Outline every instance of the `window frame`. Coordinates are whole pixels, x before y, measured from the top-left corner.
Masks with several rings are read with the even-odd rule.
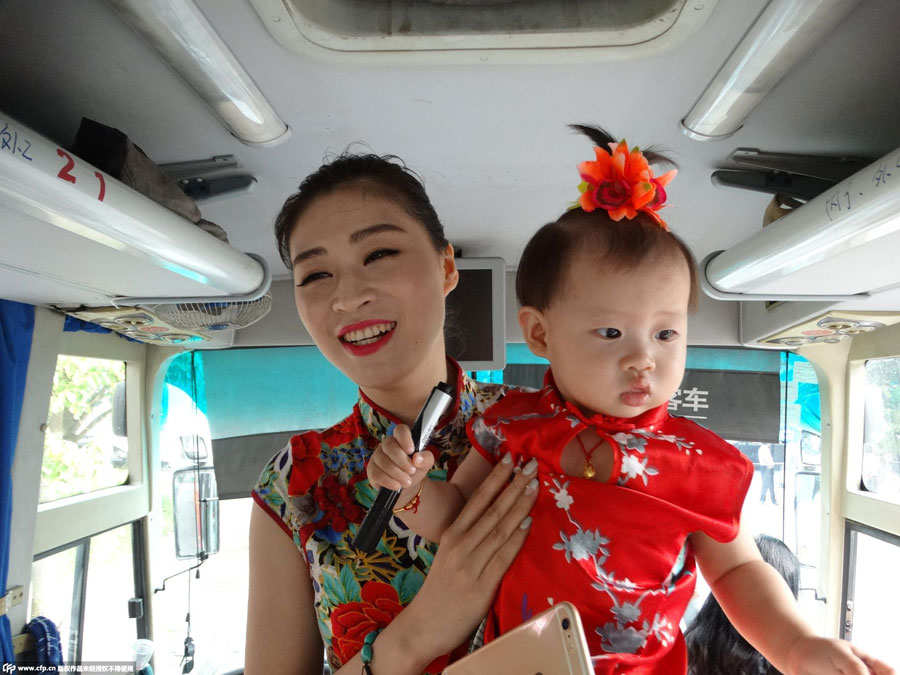
[[[893,534],[850,520],[845,520],[842,585],[841,606],[843,617],[840,627],[840,638],[852,641],[852,626],[853,620],[852,609],[848,608],[848,603],[855,600],[855,576],[853,572],[856,566],[857,550],[857,535],[861,533],[900,548],[900,536]]]
[[[828,346],[817,345],[796,350],[813,364],[819,376],[822,412],[821,460],[823,512],[821,562],[822,570],[820,595],[828,600],[826,634],[834,636],[841,634],[846,607],[836,599],[844,597],[847,563],[844,559],[846,523],[851,521],[887,534],[900,536],[900,504],[861,488],[866,377],[865,362],[870,359],[900,356],[900,323],[870,333],[857,335],[847,344]]]
[[[124,340],[118,337],[79,332],[62,334],[57,355],[124,361],[126,365],[126,409],[128,457],[127,461],[128,477],[125,484],[106,488],[38,505],[32,554],[36,558],[52,550],[60,550],[73,543],[145,517],[150,512],[150,498],[147,465],[142,451],[144,435],[141,413],[144,398],[145,346]]]
[[[130,523],[125,523],[71,542],[35,555],[33,559],[34,563],[71,549],[77,549],[73,583],[73,601],[71,615],[71,623],[77,626],[77,638],[74,655],[70,651],[62,657],[65,663],[81,663],[84,640],[84,632],[86,613],[87,592],[91,555],[91,542],[93,538],[120,527],[130,526],[131,532],[132,566],[134,598],[144,598],[148,587],[146,571],[143,563],[145,546],[143,520],[137,520]],[[142,616],[136,617],[136,638],[150,638],[146,603],[145,602]]]
[[[70,620],[70,632],[67,651],[63,656],[63,662],[81,663],[81,653],[87,583],[87,571],[90,554],[90,537],[67,544],[59,548],[47,551],[34,557],[33,564],[40,561],[71,549],[76,549],[72,583],[73,599]],[[77,626],[77,636],[74,654],[72,652],[71,629],[72,624]],[[29,613],[31,606],[31,599],[29,599]]]
[[[845,520],[852,521],[900,537],[900,502],[893,498],[866,490],[862,483],[862,478],[866,376],[865,365],[867,361],[882,358],[900,358],[900,347],[897,338],[900,334],[896,325],[866,334],[855,336],[851,344],[847,366],[846,452],[841,470],[843,496],[840,513]]]

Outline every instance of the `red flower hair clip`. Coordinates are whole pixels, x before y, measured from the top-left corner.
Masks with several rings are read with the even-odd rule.
[[[664,229],[668,231],[668,226],[657,212],[665,206],[666,196],[665,186],[676,176],[677,170],[673,169],[658,177],[654,176],[648,162],[641,151],[636,146],[630,150],[624,140],[617,143],[609,143],[610,151],[595,146],[596,161],[584,161],[578,167],[583,182],[578,186],[581,195],[574,208],[580,207],[588,213],[598,208],[606,210],[614,221],[620,221],[623,217],[631,221],[640,212],[645,213]]]

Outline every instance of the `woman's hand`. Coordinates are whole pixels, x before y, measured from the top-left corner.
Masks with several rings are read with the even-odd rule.
[[[524,543],[531,521],[529,513],[537,496],[536,461],[532,460],[509,482],[515,467],[507,454],[494,468],[472,496],[451,526],[444,532],[439,549],[429,573],[413,601],[397,618],[411,633],[410,645],[426,662],[457,647],[469,638],[487,612],[502,577]]]
[[[390,490],[399,491],[409,488],[416,488],[426,477],[434,462],[434,457],[430,451],[414,453],[414,446],[409,427],[402,424],[397,424],[391,436],[386,436],[370,458],[366,466],[367,476],[373,487],[384,487]]]
[[[895,675],[894,668],[871,656],[847,641],[817,637],[804,637],[797,640],[789,649],[787,657],[788,675]]]

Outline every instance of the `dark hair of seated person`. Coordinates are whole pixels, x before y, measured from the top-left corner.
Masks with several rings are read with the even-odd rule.
[[[714,596],[710,594],[697,615],[685,633],[688,653],[688,675],[776,675],[781,673],[773,666],[740,635],[727,618]],[[799,560],[781,540],[765,535],[759,535],[755,540],[763,559],[778,571],[785,580],[796,598],[799,590]]]

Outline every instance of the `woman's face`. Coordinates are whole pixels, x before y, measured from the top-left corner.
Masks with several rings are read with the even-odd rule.
[[[443,330],[445,297],[456,285],[458,278],[451,247],[439,254],[423,226],[395,203],[356,187],[346,187],[316,198],[300,216],[289,239],[297,309],[303,323],[324,356],[377,401],[380,393],[411,387],[430,387],[446,376]]]

